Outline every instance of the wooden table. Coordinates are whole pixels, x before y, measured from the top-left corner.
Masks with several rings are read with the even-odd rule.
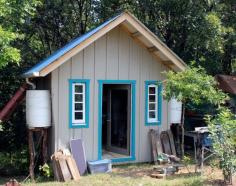
[[[214,153],[211,148],[203,143],[202,140],[203,135],[204,135],[209,132],[207,127],[203,127],[202,129],[194,131],[189,131],[185,133],[185,136],[192,137],[194,140],[194,150],[195,160],[198,166],[201,166],[201,170],[202,170],[204,161],[205,161],[209,158],[214,155]],[[205,153],[208,153],[207,157],[206,155],[205,157]]]
[[[197,160],[197,142],[199,137],[198,133],[197,133],[194,131],[187,131],[187,133],[186,131],[184,135],[188,137],[192,137],[194,142],[194,156],[196,162]]]

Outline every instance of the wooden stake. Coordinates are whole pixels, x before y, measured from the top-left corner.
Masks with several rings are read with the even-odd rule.
[[[30,160],[29,171],[31,179],[34,180],[34,157],[33,142],[33,131],[29,130],[28,131],[28,138],[29,150]]]
[[[43,159],[43,163],[44,165],[47,161],[47,129],[42,129],[43,137],[42,151]]]
[[[181,155],[183,160],[184,156],[184,152],[185,154],[184,149],[184,132],[185,132],[184,128],[184,124],[185,116],[184,118],[185,112],[185,105],[183,102],[182,109],[182,119],[181,126],[182,132],[181,136],[182,134],[181,148]]]

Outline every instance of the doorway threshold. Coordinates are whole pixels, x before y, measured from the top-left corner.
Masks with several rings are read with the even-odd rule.
[[[103,159],[110,159],[113,163],[117,162],[121,162],[134,161],[135,159],[130,156],[125,156],[127,155],[117,153],[111,152],[108,151],[103,149],[102,158]]]
[[[125,155],[113,152],[107,151],[108,150],[103,150],[102,154],[103,152],[102,157],[104,159],[112,159],[119,158],[128,157]]]

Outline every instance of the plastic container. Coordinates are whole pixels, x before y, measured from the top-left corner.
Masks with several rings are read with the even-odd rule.
[[[170,123],[173,124],[177,124],[181,123],[182,107],[182,103],[178,101],[175,99],[171,99],[170,102]]]
[[[89,161],[88,163],[88,167],[89,173],[93,174],[98,173],[105,173],[110,172],[112,171],[112,167],[111,160],[107,159],[105,159],[103,160]]]
[[[46,127],[52,126],[51,125],[51,109],[50,94],[48,90],[28,90],[26,93],[26,118],[27,124],[29,128]]]

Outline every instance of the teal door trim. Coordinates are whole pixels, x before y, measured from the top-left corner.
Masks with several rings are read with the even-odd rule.
[[[122,158],[116,158],[112,159],[112,162],[120,162],[133,161],[136,159],[135,154],[135,119],[136,99],[136,81],[134,80],[98,80],[98,85],[99,83],[98,90],[98,160],[101,160],[102,158],[102,103],[103,89],[103,85],[106,84],[127,84],[131,85],[131,130],[130,141],[131,141],[130,145],[131,151],[130,156]]]

